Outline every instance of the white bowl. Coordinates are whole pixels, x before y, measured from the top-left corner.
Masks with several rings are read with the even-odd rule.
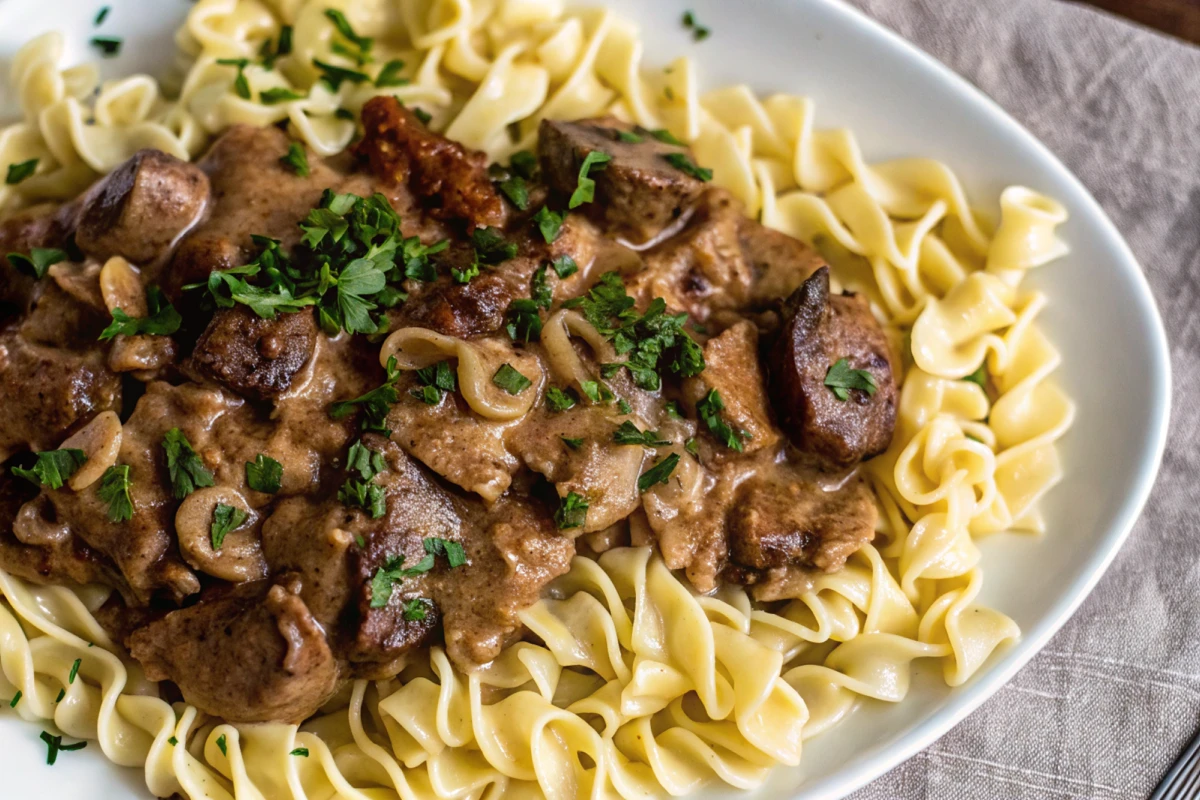
[[[1043,539],[1006,534],[983,541],[985,584],[980,600],[1009,614],[1022,627],[1023,639],[997,653],[966,685],[950,691],[937,671],[918,665],[910,697],[898,705],[866,704],[831,732],[810,742],[800,769],[779,769],[760,796],[810,799],[842,797],[930,744],[992,695],[1047,642],[1092,589],[1124,541],[1148,496],[1164,447],[1169,412],[1170,370],[1165,334],[1146,280],[1125,242],[1087,190],[1036,139],[968,83],[891,32],[833,0],[661,0],[653,5],[635,0],[609,0],[613,9],[641,24],[651,61],[665,63],[683,51],[697,57],[706,87],[743,82],[764,93],[781,91],[811,96],[817,103],[819,127],[852,127],[870,160],[918,154],[942,159],[958,172],[975,202],[992,202],[1007,184],[1024,184],[1061,200],[1072,216],[1061,232],[1073,250],[1068,257],[1036,272],[1028,281],[1051,298],[1040,323],[1065,357],[1058,379],[1079,405],[1075,427],[1060,443],[1067,478],[1043,502],[1049,532]],[[147,796],[140,771],[109,766],[94,744],[47,767],[38,728],[0,709],[0,775],[4,775],[3,796],[14,798],[67,797],[86,800]],[[172,45],[171,33],[191,5],[180,0],[125,0],[115,4],[102,31],[126,38],[120,58],[102,63],[107,76],[167,64]],[[67,34],[71,57],[92,58],[87,46],[99,0],[6,0],[0,10],[0,54],[7,60],[27,38],[56,27]],[[679,23],[685,6],[714,31],[711,39],[695,45]],[[5,88],[0,105],[12,109],[12,93]],[[706,793],[705,797],[745,796],[726,791]]]

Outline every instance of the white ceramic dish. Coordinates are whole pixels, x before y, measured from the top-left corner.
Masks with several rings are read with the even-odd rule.
[[[897,706],[865,705],[841,726],[809,743],[802,768],[778,770],[760,797],[809,799],[842,797],[930,744],[992,695],[1049,640],[1093,588],[1127,536],[1150,491],[1164,447],[1169,411],[1170,369],[1166,339],[1149,287],[1126,244],[1087,191],[1037,140],[969,84],[898,37],[835,0],[685,0],[714,35],[701,45],[693,44],[679,23],[685,1],[607,0],[616,11],[641,23],[651,60],[664,63],[687,50],[698,57],[706,86],[745,82],[760,91],[808,94],[817,101],[819,125],[853,127],[871,161],[901,155],[930,155],[946,161],[959,173],[973,199],[995,198],[1006,184],[1022,183],[1062,200],[1072,215],[1062,231],[1072,254],[1030,278],[1052,301],[1041,322],[1065,357],[1059,378],[1080,407],[1075,427],[1060,444],[1068,476],[1043,504],[1050,532],[1044,539],[1004,535],[983,541],[986,582],[981,600],[1009,614],[1020,624],[1024,638],[999,652],[967,685],[952,691],[920,664],[909,699]],[[84,800],[148,797],[140,771],[110,766],[94,744],[83,752],[65,754],[54,767],[47,766],[38,728],[0,708],[0,795],[15,799],[62,797]],[[126,38],[120,58],[102,62],[107,75],[143,70],[155,74],[169,59],[173,31],[191,5],[180,0],[109,0],[113,8],[101,32]],[[67,34],[72,58],[94,58],[87,45],[100,0],[4,0],[0,5],[0,66],[5,67],[22,42],[51,28]],[[0,91],[0,107],[13,108],[12,92]],[[741,796],[729,791],[705,794],[706,798]]]

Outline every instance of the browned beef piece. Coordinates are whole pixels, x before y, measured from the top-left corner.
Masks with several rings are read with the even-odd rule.
[[[408,184],[414,193],[424,199],[427,210],[441,219],[464,219],[472,226],[499,226],[505,222],[505,208],[487,172],[486,154],[471,150],[430,130],[411,112],[391,96],[380,96],[368,101],[362,111],[364,134],[356,149],[357,154],[368,161],[372,172],[395,184]]]
[[[33,247],[63,247],[71,231],[77,207],[76,202],[62,207],[48,205],[34,206],[0,222],[0,306],[8,306],[0,309],[0,318],[7,313],[22,313],[28,303],[37,280],[34,276],[13,266],[3,255],[10,253],[28,254]]]
[[[133,632],[130,641],[131,654],[141,662],[149,679],[174,681],[190,704],[230,722],[280,722],[299,723],[313,715],[337,688],[338,668],[322,629],[300,596],[300,578],[284,575],[273,585],[266,581],[241,584],[225,594],[172,613]]]
[[[897,396],[885,335],[862,297],[848,294],[830,297],[828,267],[815,272],[784,304],[784,327],[773,349],[770,366],[773,395],[781,425],[798,448],[813,457],[821,467],[832,470],[846,469],[885,450],[890,444],[895,425]],[[849,368],[870,371],[879,389],[872,395],[863,390],[851,389],[847,400],[840,400],[824,382],[831,367],[842,358],[848,359]]]
[[[182,233],[195,223],[204,211],[209,195],[209,181],[203,171],[194,165],[157,150],[147,149],[138,152],[94,186],[85,197],[80,211],[75,241],[82,250],[102,261],[117,254],[136,264],[148,264],[164,256]]]
[[[857,476],[843,482],[827,485],[803,480],[781,481],[759,474],[741,485],[737,499],[728,512],[727,528],[730,567],[725,575],[742,583],[760,583],[770,578],[769,571],[789,567],[802,567],[831,572],[841,569],[850,555],[873,538],[876,514],[873,496],[865,480]]]
[[[686,148],[663,143],[646,134],[639,143],[623,142],[618,138],[617,131],[629,132],[633,127],[614,118],[602,118],[578,122],[543,120],[540,126],[538,147],[544,180],[565,199],[577,188],[581,165],[590,153],[598,151],[613,157],[606,165],[593,167],[588,174],[595,180],[595,201],[584,207],[612,232],[636,244],[648,242],[691,208],[703,191],[704,184],[669,163],[665,157],[675,154],[691,157]]]
[[[103,353],[99,351],[79,352],[33,344],[12,330],[0,334],[0,408],[5,409],[0,419],[0,460],[22,450],[53,450],[76,427],[102,411],[119,409],[121,401],[120,379],[106,367]]]
[[[63,264],[53,266],[46,278],[38,282],[30,296],[27,313],[21,321],[20,335],[31,343],[83,351],[96,348],[99,335],[112,319],[100,295],[98,276],[100,266],[94,263],[78,264]]]
[[[278,314],[273,320],[263,319],[247,307],[239,305],[229,309],[218,310],[197,342],[192,359],[201,372],[242,396],[257,400],[273,399],[289,389],[295,376],[311,358],[316,345],[317,328],[311,311]]]
[[[826,263],[817,250],[789,235],[767,227],[745,216],[739,209],[737,233],[744,260],[749,266],[753,282],[746,300],[754,307],[763,307],[792,294],[805,280]]]
[[[725,407],[722,417],[735,431],[744,432],[749,437],[743,439],[743,451],[748,453],[778,445],[782,437],[772,421],[765,380],[759,361],[757,330],[751,322],[741,321],[705,343],[704,350],[706,367],[701,374],[685,383],[684,396],[694,417],[695,405],[712,390],[717,391]],[[734,453],[722,443],[715,451],[718,457]]]

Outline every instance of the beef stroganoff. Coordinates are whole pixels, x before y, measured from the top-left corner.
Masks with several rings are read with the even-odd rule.
[[[642,797],[687,794],[713,782],[751,790],[864,700],[903,701],[914,660],[937,660],[948,685],[963,684],[1018,627],[976,601],[985,574],[976,538],[1004,531],[1043,532],[1037,501],[1061,476],[1055,446],[1074,410],[1052,379],[1060,357],[1035,322],[1047,298],[1021,287],[1026,272],[1062,256],[1060,204],[1021,186],[1005,190],[996,220],[973,210],[951,170],[919,157],[868,165],[849,131],[816,129],[811,101],[734,87],[702,93],[693,61],[646,64],[636,26],[601,9],[565,10],[558,0],[423,0],[413,3],[199,0],[178,35],[180,70],[169,95],[146,75],[98,84],[94,67],[64,65],[58,34],[30,41],[11,67],[24,119],[0,132],[4,328],[0,333],[4,531],[0,536],[0,692],[21,717],[96,743],[115,764],[140,767],[159,797]],[[52,759],[78,747],[45,734]]]

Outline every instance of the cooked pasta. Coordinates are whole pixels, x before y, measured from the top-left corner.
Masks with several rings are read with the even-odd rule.
[[[783,95],[760,99],[743,86],[701,92],[695,63],[682,58],[665,70],[646,64],[636,27],[604,10],[565,11],[561,0],[368,0],[199,0],[177,38],[189,68],[177,96],[167,100],[151,78],[136,75],[99,86],[93,68],[62,64],[62,39],[51,33],[24,46],[12,69],[24,119],[0,132],[0,167],[38,158],[34,177],[0,188],[2,210],[71,197],[140,148],[153,147],[185,159],[198,154],[212,135],[236,123],[282,123],[320,155],[339,153],[356,133],[347,115],[382,93],[429,113],[432,127],[501,161],[532,143],[540,120],[613,115],[649,128],[669,128],[761,222],[816,246],[831,264],[836,286],[865,294],[901,354],[904,370],[895,437],[889,450],[864,465],[880,511],[876,545],[865,545],[840,572],[817,576],[803,596],[767,608],[737,585],[699,596],[649,547],[617,548],[595,559],[581,557],[520,620],[543,644],[517,643],[477,673],[459,673],[439,647],[391,681],[357,681],[317,716],[300,725],[229,725],[179,703],[170,706],[94,619],[104,592],[33,586],[0,571],[0,696],[22,695],[15,712],[30,721],[50,720],[68,736],[92,739],[115,764],[142,767],[151,792],[192,798],[398,798],[679,796],[713,781],[748,790],[762,784],[772,766],[799,764],[804,740],[833,727],[861,699],[902,702],[914,659],[934,659],[951,687],[962,684],[1019,630],[1005,615],[976,603],[986,570],[975,539],[999,531],[1046,532],[1037,502],[1061,477],[1056,443],[1073,421],[1073,405],[1053,381],[1061,357],[1036,324],[1047,298],[1024,288],[1023,276],[1066,252],[1055,232],[1067,212],[1051,199],[1017,186],[1003,192],[996,228],[972,209],[954,172],[937,161],[916,158],[871,165],[848,130],[818,130],[811,100]],[[380,358],[413,370],[452,356],[465,400],[486,421],[505,422],[526,414],[537,394],[507,395],[492,383],[496,364],[512,362],[537,385],[552,375],[579,383],[593,379],[569,340],[579,336],[599,353],[611,346],[577,311],[560,311],[547,322],[542,338],[550,363],[416,328],[397,329],[384,342]],[[339,64],[325,8],[340,8],[359,31],[377,40],[369,82],[322,83],[312,59]],[[107,466],[120,446],[120,423],[101,417],[76,436]],[[240,69],[219,61],[256,58],[286,24],[293,33],[291,54]],[[403,60],[393,86],[376,86],[383,64]],[[647,514],[657,491],[702,493],[698,481],[647,493]],[[642,451],[627,447],[625,470],[635,481]],[[978,372],[982,364],[998,399],[991,403]],[[279,103],[261,99],[270,89],[285,90]],[[244,73],[249,98],[234,87]]]

